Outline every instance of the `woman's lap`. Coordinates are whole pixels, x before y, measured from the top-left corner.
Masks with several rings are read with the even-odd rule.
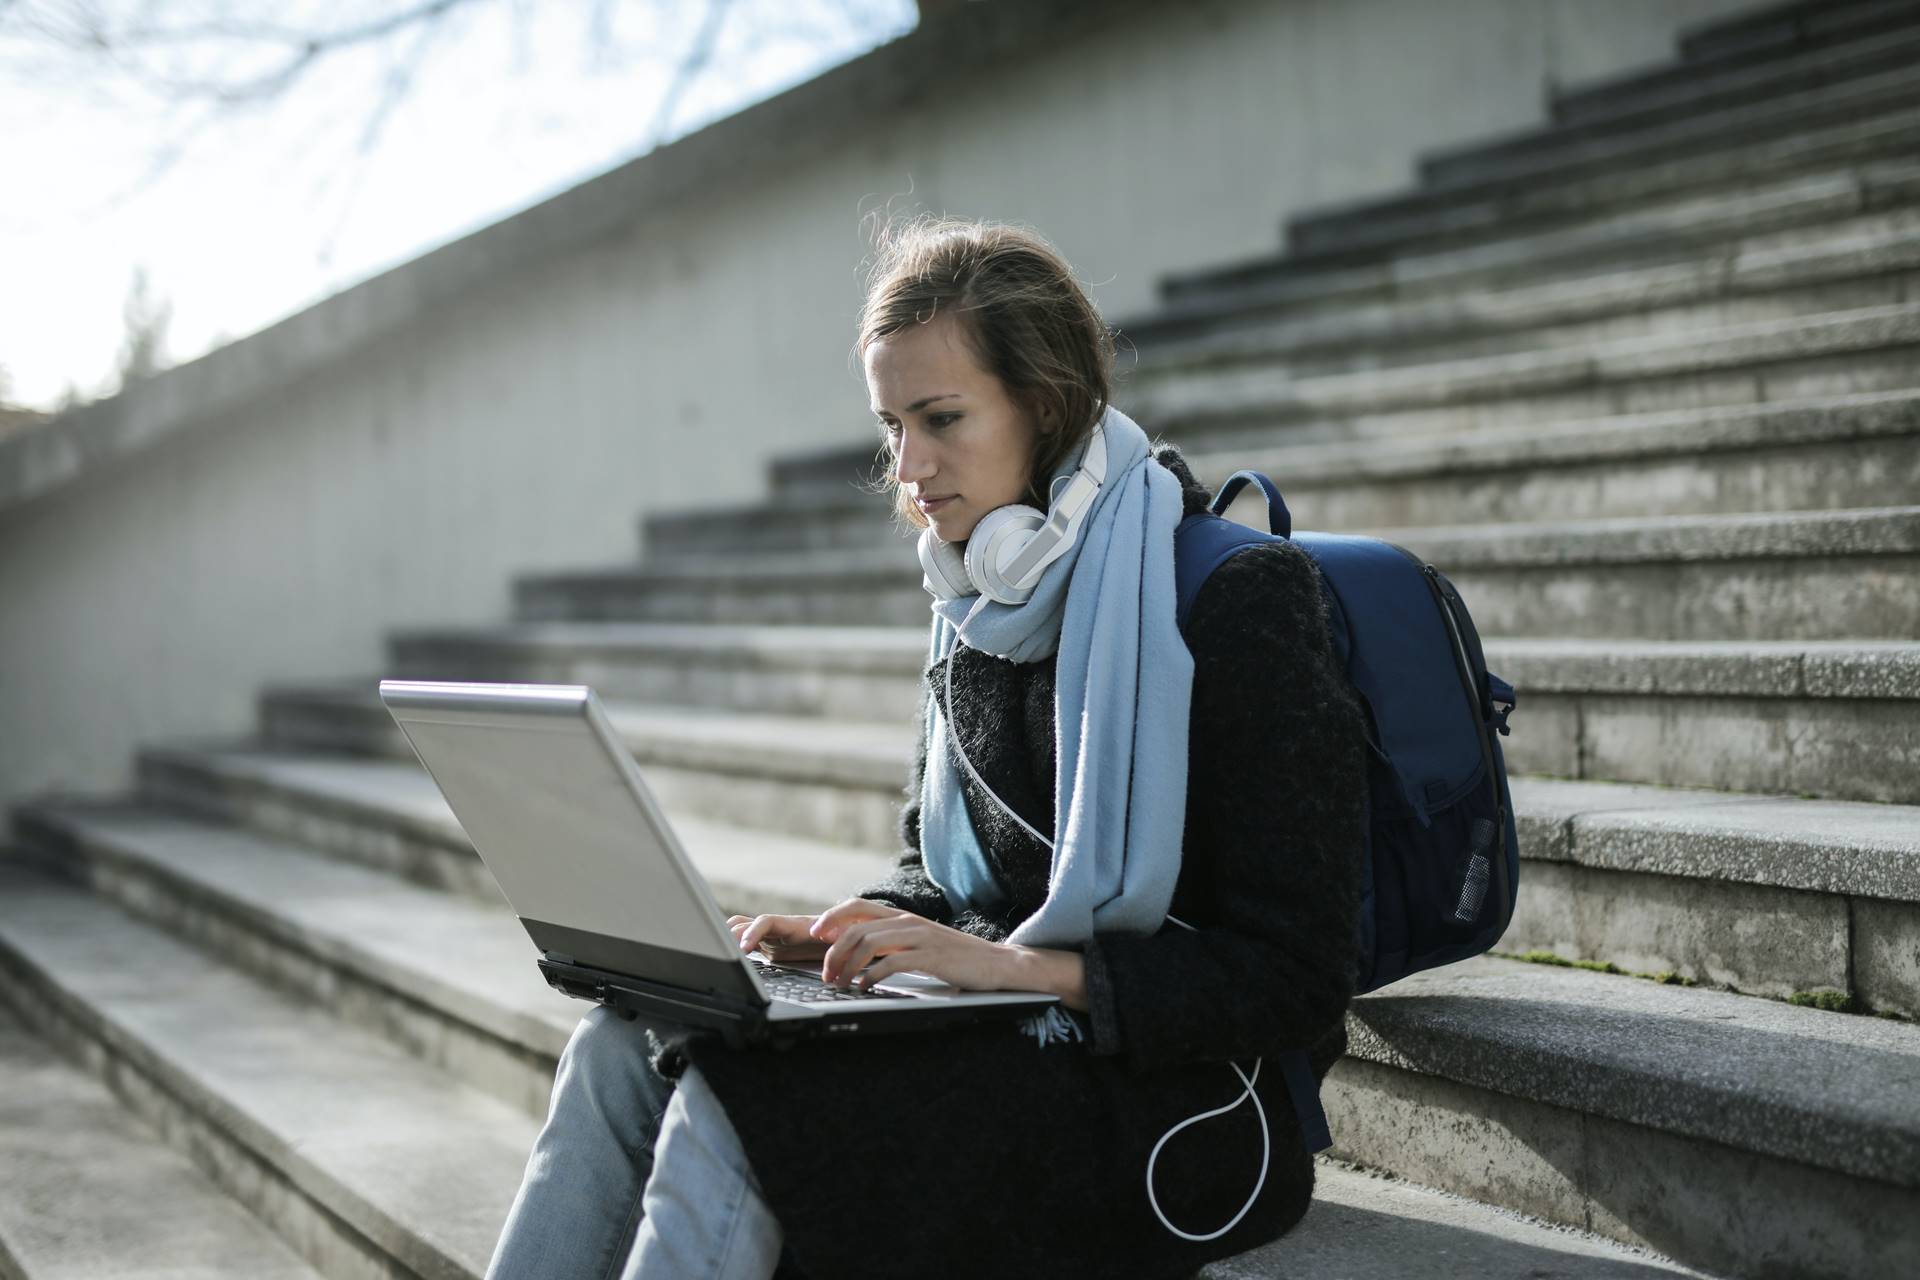
[[[1194,1114],[1231,1102],[1243,1091],[1226,1064],[1196,1064],[1159,1072],[1136,1072],[1116,1058],[1091,1055],[1082,1042],[1041,1048],[1010,1025],[928,1035],[811,1042],[781,1050],[729,1050],[712,1040],[687,1051],[725,1104],[774,1207],[789,1221],[788,1242],[809,1273],[832,1274],[897,1232],[910,1253],[953,1260],[970,1257],[991,1239],[1024,1238],[1039,1256],[1087,1248],[1160,1254],[1176,1241],[1155,1221],[1145,1195],[1146,1158],[1163,1132]],[[1183,1131],[1167,1143],[1156,1165],[1156,1194],[1167,1217],[1184,1229],[1202,1234],[1226,1223],[1244,1203],[1260,1173],[1263,1146],[1260,1119],[1251,1103]],[[1313,1176],[1279,1074],[1264,1072],[1259,1086],[1273,1145],[1267,1187],[1235,1239],[1257,1244],[1295,1221]],[[812,1223],[863,1220],[864,1228],[834,1241]]]

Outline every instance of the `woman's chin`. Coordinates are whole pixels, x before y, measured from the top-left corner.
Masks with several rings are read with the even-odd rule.
[[[967,540],[977,523],[977,519],[964,519],[948,516],[944,512],[928,515],[930,526],[937,537],[943,542],[959,544]]]

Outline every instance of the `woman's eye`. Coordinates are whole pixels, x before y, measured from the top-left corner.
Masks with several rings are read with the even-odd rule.
[[[957,419],[960,415],[952,413],[940,414],[931,416],[928,420],[930,425],[941,427],[945,427],[951,421]]]

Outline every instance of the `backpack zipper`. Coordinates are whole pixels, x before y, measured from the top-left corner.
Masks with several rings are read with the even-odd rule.
[[[1502,905],[1501,934],[1510,922],[1512,906],[1508,889],[1505,840],[1505,810],[1500,801],[1500,782],[1494,767],[1487,727],[1480,713],[1471,667],[1452,607],[1439,580],[1438,572],[1432,565],[1413,557],[1418,563],[1439,608],[1454,650],[1457,671],[1476,723],[1476,734],[1481,750],[1485,772],[1493,788],[1495,801],[1495,852],[1493,869]]]

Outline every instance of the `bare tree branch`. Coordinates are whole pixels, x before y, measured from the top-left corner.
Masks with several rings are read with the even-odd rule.
[[[420,29],[409,54],[392,65],[384,82],[380,98],[362,131],[356,151],[357,159],[343,204],[326,237],[316,252],[316,259],[323,266],[331,266],[334,248],[356,204],[363,185],[367,163],[389,119],[410,92],[432,42],[442,26],[443,12],[431,16]]]
[[[105,56],[147,89],[170,98],[206,98],[226,106],[277,99],[324,58],[353,47],[380,42],[411,27],[431,25],[451,11],[476,0],[421,0],[365,22],[316,31],[255,20],[202,20],[164,25],[141,23],[117,26],[86,0],[74,0],[62,11],[27,10],[27,27],[44,41],[77,53]],[[176,77],[156,71],[141,56],[151,49],[224,44],[280,46],[287,51],[276,66],[263,73],[235,81]]]
[[[676,66],[674,77],[662,98],[642,150],[650,150],[662,141],[683,95],[704,69],[711,57],[732,0],[707,0],[707,6],[701,25],[687,53]]]

